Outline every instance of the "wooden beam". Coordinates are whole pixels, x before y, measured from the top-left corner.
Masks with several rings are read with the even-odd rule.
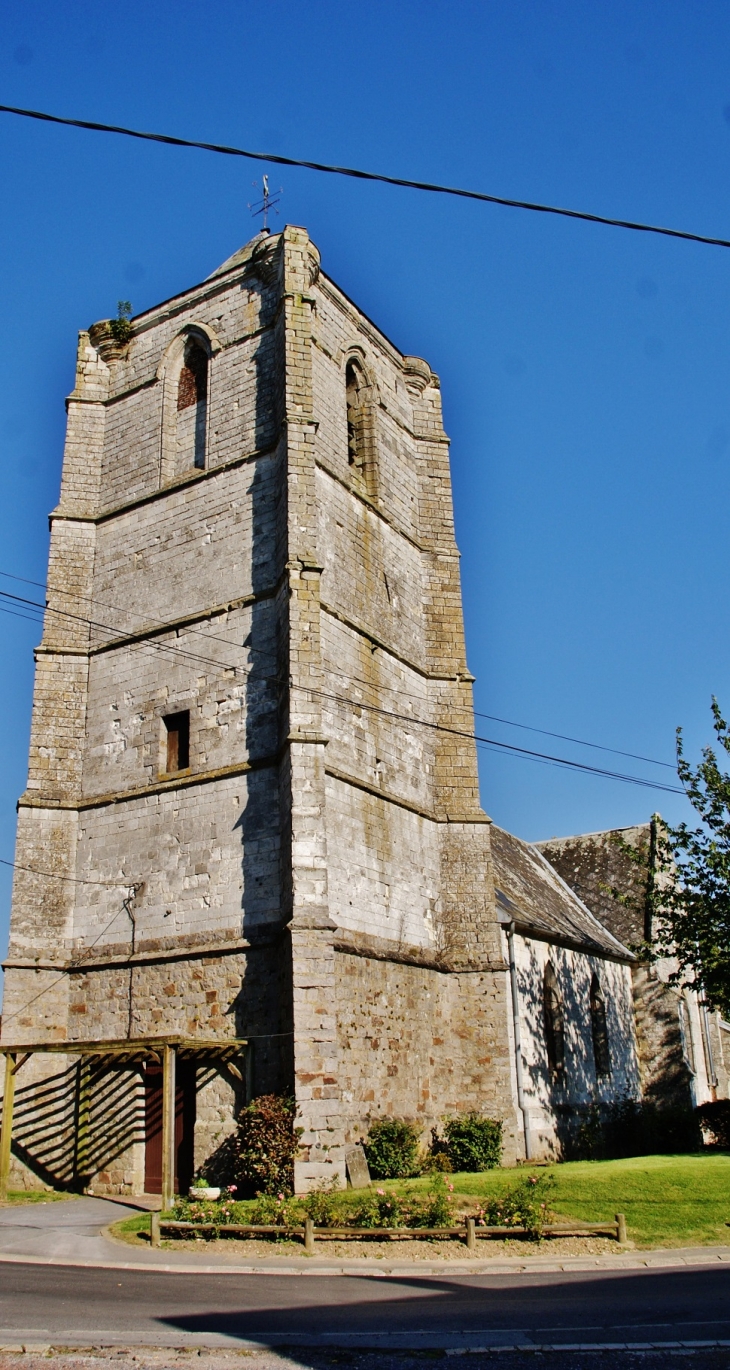
[[[14,1054],[6,1053],[2,1122],[0,1133],[0,1200],[5,1200],[7,1196],[10,1165],[14,1099],[15,1090],[16,1058]]]
[[[43,1053],[70,1055],[115,1055],[122,1057],[130,1055],[141,1055],[149,1051],[158,1051],[168,1046],[185,1051],[214,1055],[236,1054],[247,1045],[246,1039],[203,1039],[187,1038],[177,1035],[166,1037],[142,1037],[134,1039],[46,1042],[13,1045],[0,1043],[0,1054]]]
[[[80,1060],[78,1068],[78,1117],[75,1144],[74,1178],[78,1182],[83,1180],[87,1185],[91,1178],[89,1171],[91,1106],[90,1091],[90,1076],[92,1068],[91,1062],[87,1058]]]
[[[163,1055],[162,1120],[162,1212],[171,1208],[174,1201],[175,1177],[175,1117],[176,1085],[175,1076],[176,1056],[175,1047],[165,1044]]]

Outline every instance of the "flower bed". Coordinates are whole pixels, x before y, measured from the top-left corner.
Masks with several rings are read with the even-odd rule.
[[[538,1241],[543,1236],[608,1235],[625,1242],[627,1229],[618,1215],[613,1223],[555,1222],[549,1200],[553,1182],[551,1176],[528,1174],[498,1197],[484,1202],[468,1213],[458,1213],[453,1183],[438,1176],[427,1191],[406,1188],[399,1192],[378,1187],[362,1191],[341,1191],[326,1185],[304,1196],[262,1195],[255,1201],[238,1201],[232,1187],[218,1201],[179,1199],[171,1216],[153,1215],[150,1228],[153,1245],[159,1242],[161,1233],[201,1235],[211,1240],[223,1235],[302,1238],[309,1252],[315,1240],[344,1240],[418,1238],[434,1239],[458,1237],[472,1250],[478,1238],[522,1237]]]
[[[518,1237],[535,1239],[534,1233],[525,1226],[494,1226],[478,1225],[475,1216],[467,1217],[461,1226],[421,1227],[350,1226],[342,1227],[317,1227],[310,1219],[306,1219],[303,1226],[249,1224],[209,1221],[188,1222],[170,1219],[153,1212],[150,1216],[151,1245],[158,1246],[163,1232],[172,1236],[202,1235],[212,1240],[222,1236],[245,1237],[296,1238],[303,1241],[306,1250],[311,1251],[316,1240],[366,1240],[461,1239],[468,1249],[474,1249],[478,1239],[500,1239]],[[623,1215],[617,1215],[614,1223],[545,1225],[540,1235],[545,1237],[610,1236],[623,1244],[626,1240],[626,1230]]]

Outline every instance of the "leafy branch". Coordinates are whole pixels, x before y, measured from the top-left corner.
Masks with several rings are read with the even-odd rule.
[[[682,728],[677,729],[677,771],[687,795],[701,822],[695,829],[683,822],[674,828],[657,819],[657,879],[654,886],[652,904],[654,933],[653,955],[674,958],[676,963],[671,979],[703,991],[709,1004],[730,1018],[730,776],[721,770],[716,751],[709,746],[702,749],[702,760],[694,769],[684,755]],[[730,755],[730,729],[714,696],[712,702],[713,726],[719,745]]]

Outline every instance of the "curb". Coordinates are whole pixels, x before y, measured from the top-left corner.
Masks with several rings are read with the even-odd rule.
[[[518,1257],[480,1261],[405,1262],[359,1259],[333,1262],[303,1257],[294,1262],[277,1262],[260,1259],[244,1263],[206,1264],[190,1260],[178,1263],[152,1261],[58,1258],[0,1252],[0,1263],[44,1266],[210,1275],[363,1276],[401,1276],[442,1277],[446,1274],[462,1276],[553,1274],[558,1273],[646,1271],[730,1264],[730,1247],[700,1248],[672,1250],[662,1249],[640,1254],[593,1257],[567,1257],[560,1260],[534,1257],[526,1261]]]
[[[0,1354],[45,1354],[62,1352],[67,1355],[90,1350],[100,1351],[124,1348],[129,1354],[156,1349],[184,1352],[194,1348],[199,1351],[232,1350],[249,1357],[257,1351],[262,1353],[282,1351],[347,1348],[356,1349],[363,1354],[382,1352],[409,1354],[425,1347],[389,1344],[390,1339],[385,1338],[376,1344],[369,1343],[363,1338],[354,1340],[346,1334],[325,1338],[267,1340],[237,1339],[224,1336],[204,1338],[204,1333],[193,1341],[142,1339],[137,1336],[133,1342],[122,1334],[98,1333],[94,1334],[76,1334],[72,1341],[34,1341],[28,1338],[12,1342],[0,1342]],[[445,1346],[443,1342],[454,1339],[435,1334],[429,1338],[429,1350],[440,1350],[447,1356],[459,1356],[512,1353],[522,1353],[529,1356],[550,1353],[600,1353],[666,1351],[670,1352],[721,1349],[730,1349],[730,1339],[646,1341],[534,1342],[528,1339],[511,1342],[495,1342],[461,1347]]]

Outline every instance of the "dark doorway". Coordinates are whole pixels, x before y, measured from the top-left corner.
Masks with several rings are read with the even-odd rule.
[[[185,1194],[192,1183],[194,1172],[194,1129],[196,1113],[196,1074],[194,1062],[177,1061],[176,1070],[175,1131],[175,1192]],[[162,1193],[162,1067],[148,1062],[145,1072],[145,1192],[155,1194]]]

